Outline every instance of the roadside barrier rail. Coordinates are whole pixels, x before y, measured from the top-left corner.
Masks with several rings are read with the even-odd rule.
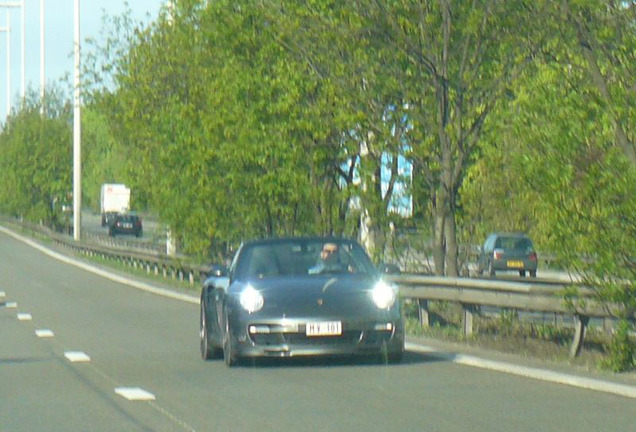
[[[415,300],[418,304],[418,314],[420,325],[429,326],[429,301],[433,300],[459,303],[462,308],[463,333],[468,336],[474,333],[473,323],[475,314],[480,306],[492,306],[502,308],[536,312],[545,312],[570,315],[574,317],[575,330],[569,356],[576,357],[581,351],[587,325],[591,317],[607,319],[626,316],[636,321],[636,311],[623,311],[620,306],[601,302],[595,297],[595,291],[587,287],[577,284],[577,297],[566,297],[566,288],[575,284],[560,284],[536,282],[522,282],[415,275],[400,274],[386,277],[397,285],[402,298]]]
[[[388,275],[384,276],[397,285],[401,298],[415,300],[418,305],[418,314],[420,325],[429,326],[429,301],[446,301],[460,304],[462,308],[463,333],[468,336],[474,333],[474,318],[481,305],[525,311],[573,315],[575,330],[569,356],[576,357],[580,353],[590,318],[610,319],[625,316],[636,321],[636,311],[622,311],[620,306],[600,302],[595,295],[595,291],[575,282],[568,284],[551,282],[534,279],[530,282],[468,278],[457,278],[406,274]],[[214,267],[195,263],[186,257],[168,255],[156,250],[131,250],[130,243],[120,244],[113,242],[107,246],[96,243],[100,240],[93,238],[88,241],[77,242],[68,236],[56,233],[43,226],[18,222],[20,227],[36,232],[51,239],[58,245],[81,255],[115,261],[150,274],[194,284],[201,284],[210,273]],[[574,286],[577,288],[577,297],[573,298],[566,296],[566,288]]]

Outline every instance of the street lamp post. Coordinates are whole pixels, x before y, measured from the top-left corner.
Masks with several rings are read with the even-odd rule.
[[[21,49],[22,53],[21,60],[21,103],[24,103],[25,97],[25,15],[24,0],[19,1],[5,2],[0,2],[0,8],[21,8]]]
[[[40,0],[40,89],[41,109],[41,113],[44,113],[45,82],[45,38],[44,31],[45,27],[44,22],[44,18],[45,0]]]
[[[81,237],[80,230],[81,232],[81,112],[80,105],[81,101],[80,84],[80,0],[74,0],[74,79],[74,99],[73,142],[73,208],[74,240],[79,241]]]
[[[10,14],[8,9],[6,13],[7,23],[6,27],[0,28],[0,32],[5,32],[7,35],[7,41],[6,45],[7,51],[6,58],[7,62],[6,67],[6,88],[7,96],[6,94],[7,112],[7,116],[9,116],[11,111],[11,92],[10,88],[11,78],[11,71],[10,34]]]

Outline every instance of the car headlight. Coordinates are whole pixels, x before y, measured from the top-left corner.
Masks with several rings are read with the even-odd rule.
[[[260,292],[250,285],[248,285],[240,294],[240,298],[239,298],[241,306],[248,312],[251,313],[255,312],[261,309],[264,303],[264,299]]]
[[[383,281],[378,281],[373,288],[371,292],[371,296],[373,301],[379,309],[388,309],[394,304],[397,297],[397,288]]]

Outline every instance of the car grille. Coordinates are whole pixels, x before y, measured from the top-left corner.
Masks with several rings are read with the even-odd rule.
[[[342,335],[336,336],[323,336],[309,337],[302,333],[282,333],[254,334],[250,335],[251,341],[257,345],[271,346],[287,344],[295,346],[326,346],[349,345],[358,343],[362,338],[363,332],[359,331],[344,331]]]

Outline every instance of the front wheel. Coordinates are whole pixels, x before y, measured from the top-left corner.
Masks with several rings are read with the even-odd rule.
[[[201,355],[204,360],[210,359],[214,357],[214,349],[209,339],[209,334],[208,334],[205,310],[205,307],[202,303],[200,314],[200,334],[199,332],[200,340],[200,349]]]
[[[401,363],[403,358],[404,352],[403,348],[396,351],[388,351],[388,347],[386,342],[383,342],[382,345],[379,358],[381,363],[388,364],[396,364]]]
[[[229,322],[226,315],[226,329],[224,338],[223,351],[223,355],[225,363],[228,367],[235,367],[238,363],[238,359],[232,345],[232,341],[230,329]]]
[[[388,353],[387,360],[389,364],[398,364],[402,362],[404,353],[403,351],[400,351],[396,352]]]

